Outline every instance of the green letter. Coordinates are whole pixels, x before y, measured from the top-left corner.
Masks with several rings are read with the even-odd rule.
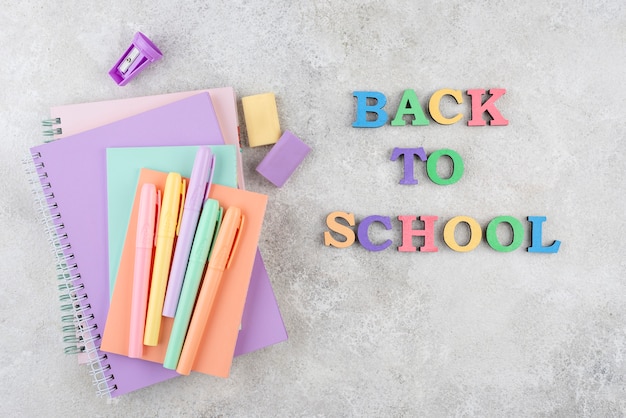
[[[404,91],[401,101],[394,119],[392,120],[391,125],[394,126],[402,126],[406,124],[406,122],[403,118],[404,115],[413,115],[412,125],[426,125],[430,124],[423,112],[418,99],[413,89],[408,89]]]

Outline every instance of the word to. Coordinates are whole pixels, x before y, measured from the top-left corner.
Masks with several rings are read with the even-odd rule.
[[[414,156],[418,157],[421,161],[426,161],[427,175],[432,182],[439,185],[448,185],[456,183],[462,177],[464,170],[463,160],[458,153],[450,149],[444,149],[438,150],[432,153],[427,157],[423,147],[415,148],[401,148],[397,147],[393,149],[390,161],[396,161],[401,155],[403,158],[404,177],[398,183],[406,185],[418,184],[418,180],[414,178]],[[442,178],[437,171],[437,166],[439,159],[446,155],[453,163],[451,175],[447,178]]]

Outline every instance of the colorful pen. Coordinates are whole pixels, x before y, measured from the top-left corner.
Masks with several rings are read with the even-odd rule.
[[[185,192],[180,173],[170,172],[167,176],[157,231],[156,248],[150,288],[146,321],[144,336],[144,345],[157,346],[159,336],[165,292],[168,278],[172,252],[179,213],[181,194]]]
[[[167,286],[162,314],[166,317],[174,317],[176,311],[194,236],[207,190],[210,185],[210,176],[214,161],[214,157],[209,147],[205,146],[199,148],[196,154],[183,211],[179,234],[177,240]]]
[[[131,304],[128,356],[132,358],[140,358],[143,353],[143,339],[150,280],[150,269],[152,262],[152,256],[154,244],[154,236],[156,220],[156,211],[158,202],[156,185],[147,183],[142,186],[140,197],[136,234],[134,268]]]
[[[192,246],[181,292],[177,307],[165,357],[163,363],[163,367],[174,370],[176,369],[193,310],[201,279],[210,251],[218,226],[221,221],[221,209],[217,200],[213,199],[207,199],[204,204]]]
[[[225,269],[229,267],[241,236],[244,220],[244,216],[238,207],[231,206],[226,211],[221,225],[218,232],[203,281],[188,329],[176,370],[179,374],[188,375],[191,370],[213,307],[214,301]]]

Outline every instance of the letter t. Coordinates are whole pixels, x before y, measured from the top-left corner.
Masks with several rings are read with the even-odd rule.
[[[403,156],[404,166],[404,178],[400,180],[399,184],[409,185],[418,183],[414,176],[414,160],[413,156],[418,156],[422,161],[426,161],[427,157],[423,147],[415,148],[399,148],[397,147],[393,149],[392,154],[390,160],[395,162],[401,154]]]

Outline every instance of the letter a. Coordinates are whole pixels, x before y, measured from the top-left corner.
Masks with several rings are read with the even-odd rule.
[[[404,115],[411,115],[415,118],[411,121],[413,126],[420,125],[429,125],[429,122],[423,112],[418,99],[414,90],[410,89],[404,90],[404,92],[395,116],[391,123],[392,126],[402,126],[406,124],[406,122],[403,118]]]

